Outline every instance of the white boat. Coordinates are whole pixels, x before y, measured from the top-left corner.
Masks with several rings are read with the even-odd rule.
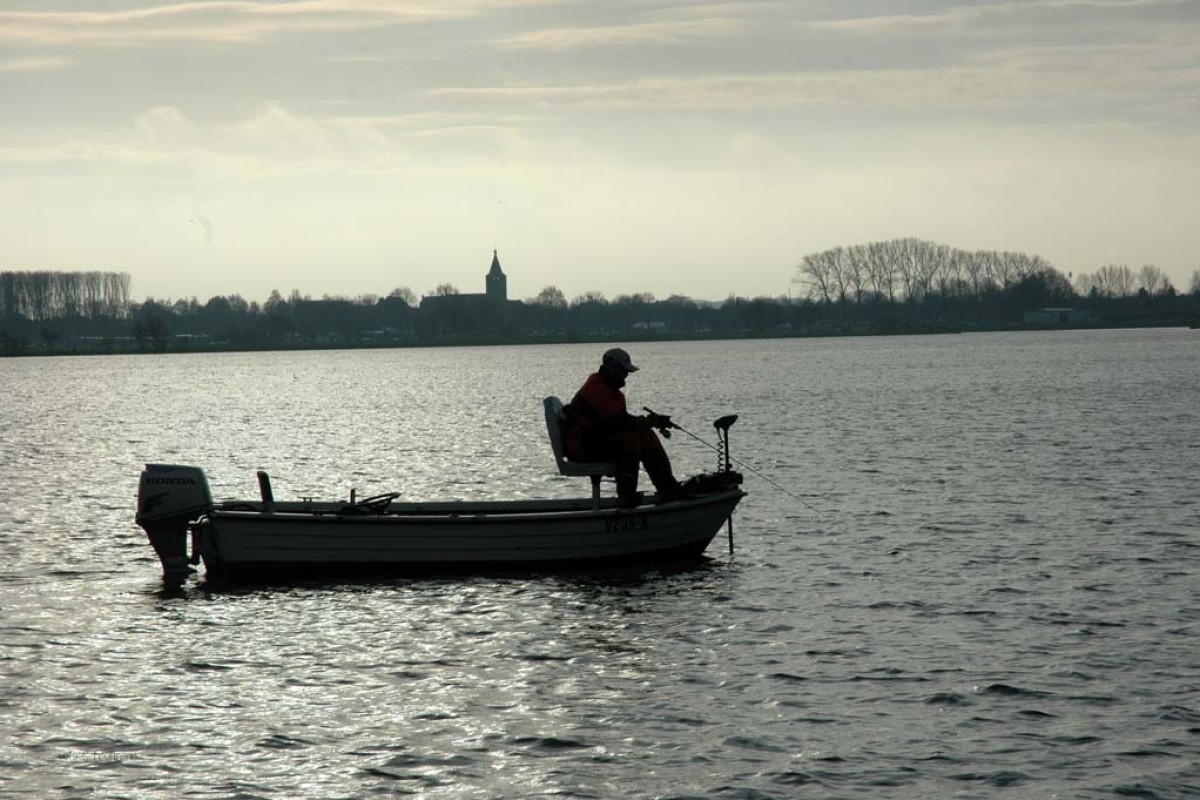
[[[147,463],[139,481],[137,523],[144,528],[162,563],[164,582],[177,585],[202,561],[208,578],[236,579],[267,575],[315,573],[467,571],[501,568],[577,567],[608,563],[630,565],[698,558],[744,498],[740,476],[725,462],[721,470],[694,482],[694,490],[683,499],[659,504],[647,498],[632,507],[620,507],[616,498],[600,497],[599,477],[614,474],[614,464],[573,463],[563,458],[558,426],[561,405],[556,398],[545,398],[547,424],[557,466],[563,474],[592,476],[591,498],[501,501],[398,502],[399,493],[331,501],[275,501],[267,473],[259,472],[259,499],[213,502],[206,474],[197,466]],[[734,418],[726,417],[718,431],[727,456],[728,428]]]

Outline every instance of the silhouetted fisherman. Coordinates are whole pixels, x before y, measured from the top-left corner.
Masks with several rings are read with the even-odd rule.
[[[638,370],[624,349],[614,348],[604,352],[599,370],[590,375],[564,411],[566,421],[565,446],[569,458],[578,461],[613,461],[617,467],[616,480],[618,499],[622,507],[636,506],[639,464],[644,466],[657,491],[659,503],[680,499],[685,494],[673,474],[669,459],[654,428],[665,430],[671,427],[671,417],[652,413],[642,416],[628,414],[625,396],[621,390],[630,374]]]

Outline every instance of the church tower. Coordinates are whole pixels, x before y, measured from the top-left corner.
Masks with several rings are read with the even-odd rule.
[[[501,268],[498,256],[498,252],[494,250],[493,260],[489,271],[486,276],[486,295],[489,300],[496,303],[503,303],[507,301],[507,279]]]

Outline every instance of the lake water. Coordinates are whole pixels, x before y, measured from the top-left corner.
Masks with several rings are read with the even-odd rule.
[[[1200,796],[1200,501],[1200,331],[1150,330],[632,345],[631,405],[652,407],[713,442],[712,418],[736,411],[732,452],[799,499],[748,473],[732,558],[719,537],[703,564],[678,572],[387,580],[213,589],[195,580],[177,597],[161,593],[159,564],[133,520],[137,475],[146,460],[201,464],[219,498],[256,497],[255,468],[269,469],[278,499],[401,491],[408,500],[586,495],[588,482],[554,474],[539,402],[546,393],[568,397],[597,362],[603,345],[0,360],[0,796],[27,798],[360,798],[398,795],[443,798],[1179,798]],[[681,475],[713,468],[715,454],[680,434],[667,444]]]

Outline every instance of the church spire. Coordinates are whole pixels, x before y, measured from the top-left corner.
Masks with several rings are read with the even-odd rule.
[[[486,278],[486,295],[491,300],[504,303],[507,299],[507,279],[501,267],[498,257],[498,251],[494,249],[492,263]]]

